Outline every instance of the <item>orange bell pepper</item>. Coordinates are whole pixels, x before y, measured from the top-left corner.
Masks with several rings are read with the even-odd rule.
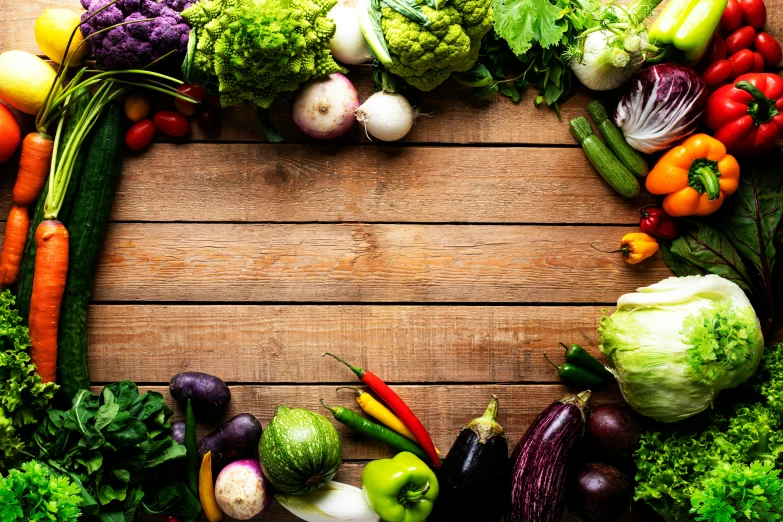
[[[713,213],[720,208],[725,198],[734,193],[738,188],[740,172],[739,164],[733,156],[727,154],[726,148],[720,141],[705,134],[697,134],[688,138],[680,145],[668,151],[659,161],[646,178],[646,189],[654,195],[666,195],[662,206],[668,215],[676,217],[691,216],[705,216]]]

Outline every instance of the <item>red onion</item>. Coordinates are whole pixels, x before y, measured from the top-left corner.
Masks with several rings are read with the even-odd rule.
[[[326,78],[313,80],[307,83],[298,93],[293,103],[293,119],[296,124],[304,133],[313,138],[326,140],[338,138],[350,130],[355,121],[354,111],[360,106],[357,91],[347,77],[339,73],[335,73]]]

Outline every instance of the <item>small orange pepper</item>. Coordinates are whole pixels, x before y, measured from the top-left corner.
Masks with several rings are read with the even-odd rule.
[[[681,144],[668,151],[658,162],[646,178],[646,189],[654,195],[666,195],[662,206],[668,215],[676,217],[709,215],[718,210],[725,199],[736,191],[739,183],[740,169],[738,162],[733,156],[727,154],[726,148],[720,141],[705,134],[697,134],[688,138]]]
[[[625,235],[621,241],[621,248],[617,251],[621,252],[625,261],[630,264],[637,264],[654,255],[657,251],[659,246],[655,238],[643,232],[633,232]]]

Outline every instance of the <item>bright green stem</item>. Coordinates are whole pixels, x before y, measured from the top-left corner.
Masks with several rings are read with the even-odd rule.
[[[756,126],[766,123],[779,114],[779,112],[775,105],[775,101],[765,96],[757,87],[746,81],[741,81],[735,85],[735,88],[746,91],[753,97],[752,101],[748,103],[748,112],[752,117]]]
[[[706,193],[709,200],[714,200],[720,198],[720,188],[719,179],[720,173],[717,167],[717,163],[713,161],[704,159],[695,161],[689,172],[689,185],[700,193]]]
[[[400,492],[401,502],[403,505],[407,505],[414,504],[421,502],[429,491],[431,487],[429,483],[427,483],[424,488],[420,489],[410,488],[412,489],[404,489]]]

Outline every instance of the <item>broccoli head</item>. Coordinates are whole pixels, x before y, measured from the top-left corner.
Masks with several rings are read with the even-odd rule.
[[[141,68],[174,50],[181,58],[186,51],[190,28],[181,16],[181,12],[192,4],[192,0],[119,0],[118,2],[105,9],[81,26],[82,35],[89,41],[96,59],[105,69],[114,70]],[[112,0],[81,0],[81,4],[87,11],[82,17],[82,21],[106,6]],[[122,25],[101,33],[99,31],[120,23],[136,21],[127,25]],[[139,20],[151,20],[143,22]]]
[[[326,16],[337,0],[203,0],[182,13],[194,28],[195,46],[191,45],[184,67],[186,71],[197,70],[203,77],[203,83],[219,92],[221,104],[227,106],[248,102],[267,109],[279,93],[294,91],[303,83],[311,79],[342,71],[331,55],[328,45],[336,29],[334,21]]]
[[[482,39],[492,27],[493,21],[491,0],[451,0],[437,11],[419,0],[420,7],[430,21],[429,25],[425,27],[384,4],[382,8],[382,30],[393,62],[387,66],[389,71],[401,77],[409,84],[423,91],[431,90],[447,79],[452,72],[463,72],[471,69],[477,61]]]

